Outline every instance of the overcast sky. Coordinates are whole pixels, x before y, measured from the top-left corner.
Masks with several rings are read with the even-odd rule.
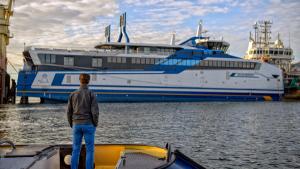
[[[10,30],[14,37],[10,42],[8,49],[8,60],[19,70],[22,66],[22,52],[25,44],[29,45],[85,47],[93,47],[99,42],[104,42],[104,27],[111,23],[112,27],[112,41],[117,41],[119,16],[122,12],[127,12],[127,26],[128,32],[131,42],[156,43],[170,43],[171,32],[176,32],[176,42],[181,41],[195,35],[197,26],[200,19],[204,20],[204,28],[210,32],[206,35],[216,38],[222,37],[231,44],[229,51],[232,54],[240,57],[244,56],[248,45],[249,31],[252,31],[252,25],[259,20],[271,20],[273,23],[272,31],[274,40],[279,31],[286,46],[289,44],[289,32],[291,44],[298,62],[300,58],[300,0],[181,0],[125,0],[121,1],[103,0],[16,0],[14,8],[14,15],[11,19],[10,25]],[[15,73],[9,64],[8,71],[14,76]]]

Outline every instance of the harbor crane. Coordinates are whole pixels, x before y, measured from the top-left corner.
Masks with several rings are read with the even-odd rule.
[[[0,104],[7,103],[8,99],[10,83],[10,77],[8,73],[7,72],[7,53],[6,48],[8,44],[9,46],[9,39],[13,37],[10,34],[9,28],[10,18],[13,14],[13,10],[14,0],[6,0],[7,4],[3,4],[3,1],[0,2]]]

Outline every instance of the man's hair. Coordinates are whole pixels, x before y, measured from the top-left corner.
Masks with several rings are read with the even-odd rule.
[[[82,73],[84,74],[80,74],[79,79],[81,84],[88,84],[90,80],[90,75],[88,74]]]

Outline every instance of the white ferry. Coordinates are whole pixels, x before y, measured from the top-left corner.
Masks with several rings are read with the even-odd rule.
[[[120,33],[118,42],[110,42],[110,26],[106,30],[106,34],[107,42],[98,44],[95,49],[89,50],[52,48],[42,47],[27,47],[24,53],[24,69],[19,72],[17,90],[17,95],[25,99],[29,97],[38,97],[45,100],[67,101],[69,94],[79,87],[79,74],[83,73],[87,73],[91,75],[90,87],[95,93],[99,102],[154,102],[177,101],[251,101],[280,100],[284,92],[282,75],[282,71],[274,65],[253,60],[247,60],[227,54],[229,43],[222,40],[212,40],[202,35],[202,23],[199,24],[197,36],[192,37],[177,45],[173,43],[169,45],[161,44],[130,43],[126,31],[126,14],[122,14],[120,21]],[[123,35],[126,39],[126,42],[121,42]]]

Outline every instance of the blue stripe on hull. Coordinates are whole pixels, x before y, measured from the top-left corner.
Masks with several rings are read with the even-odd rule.
[[[196,95],[182,95],[178,94],[178,95],[174,94],[170,95],[171,94],[146,94],[148,93],[142,94],[133,94],[135,93],[119,94],[104,93],[102,94],[98,94],[96,99],[100,102],[188,102],[211,101],[264,101],[264,96],[271,96],[273,101],[277,101],[281,99],[281,95],[277,94],[270,94],[242,95],[237,95],[239,94],[231,95],[218,95],[214,94]],[[67,101],[69,96],[69,94],[65,93],[57,93],[53,94],[49,93],[42,94],[44,93],[18,93],[18,97],[19,96],[40,97],[45,99],[63,101]]]

